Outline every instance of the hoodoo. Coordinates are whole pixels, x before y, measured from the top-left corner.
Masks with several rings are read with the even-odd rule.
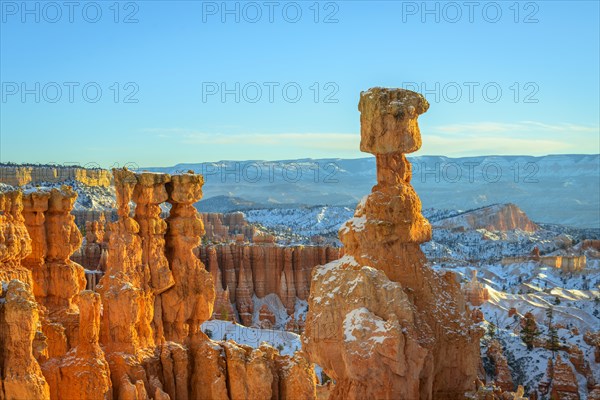
[[[403,89],[374,88],[361,93],[359,105],[361,116],[361,150],[375,155],[377,164],[377,183],[370,194],[360,202],[352,219],[340,229],[339,236],[345,247],[342,259],[315,268],[313,273],[303,347],[310,360],[320,365],[336,382],[331,399],[433,399],[463,399],[465,392],[474,389],[479,361],[479,339],[482,333],[472,325],[457,278],[453,273],[439,274],[425,265],[426,260],[418,245],[431,239],[431,226],[421,214],[421,202],[410,183],[411,167],[404,154],[420,149],[421,139],[417,118],[430,107],[423,95]]]

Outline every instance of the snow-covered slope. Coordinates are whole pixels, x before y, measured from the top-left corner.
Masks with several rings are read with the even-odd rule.
[[[259,225],[275,233],[280,237],[287,237],[292,234],[295,238],[302,237],[306,240],[315,235],[337,237],[337,233],[340,227],[344,222],[352,217],[354,210],[348,207],[332,206],[317,206],[313,207],[265,209],[244,211],[244,213],[248,222]]]
[[[79,211],[107,211],[114,210],[116,205],[115,191],[114,186],[105,187],[103,186],[89,186],[78,181],[74,180],[69,180],[62,182],[43,182],[32,185],[25,185],[20,188],[26,193],[40,190],[45,191],[49,191],[53,188],[59,188],[63,185],[71,186],[78,194],[77,200],[74,205],[74,210]],[[12,190],[17,188],[0,183],[0,192]]]

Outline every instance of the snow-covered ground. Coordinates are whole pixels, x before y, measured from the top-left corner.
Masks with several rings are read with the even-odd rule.
[[[36,191],[49,191],[54,188],[59,188],[64,185],[70,186],[79,194],[74,205],[74,210],[79,211],[107,211],[114,210],[116,206],[116,198],[114,186],[107,187],[99,186],[89,186],[75,180],[70,180],[62,182],[43,182],[32,185],[26,185],[19,188],[25,193]],[[15,190],[16,188],[6,184],[0,183],[0,192]]]
[[[341,225],[347,220],[351,218],[355,210],[347,207],[317,206],[315,207],[287,208],[271,209],[262,209],[245,211],[244,213],[248,222],[257,225],[266,231],[275,234],[282,241],[293,243],[305,243],[310,242],[312,237],[317,235],[332,238],[333,242],[337,240],[337,233]]]
[[[496,325],[496,336],[503,345],[514,382],[521,384],[528,388],[536,388],[540,382],[547,380],[546,371],[548,360],[554,356],[551,351],[537,346],[529,351],[520,336],[520,320],[528,311],[534,315],[540,332],[539,338],[542,342],[547,339],[548,333],[547,309],[553,307],[553,324],[563,327],[558,330],[558,336],[561,343],[568,346],[576,345],[582,350],[596,381],[600,381],[600,365],[595,362],[593,348],[584,342],[583,336],[586,331],[600,331],[600,269],[597,262],[591,262],[583,272],[570,273],[533,262],[505,265],[493,264],[454,265],[446,264],[443,268],[438,264],[432,266],[436,269],[450,270],[458,274],[463,282],[469,280],[473,269],[477,269],[479,281],[485,284],[489,292],[489,300],[480,307],[486,320],[480,325],[488,332],[490,323]],[[573,368],[576,374],[582,399],[587,399],[586,379]],[[567,351],[557,351],[564,362],[570,363]],[[482,357],[486,362],[486,334],[482,341]],[[509,317],[510,308],[516,308],[517,315]]]
[[[279,349],[281,354],[286,355],[292,355],[297,351],[301,350],[301,346],[300,335],[294,333],[281,330],[275,330],[252,328],[246,327],[233,322],[217,320],[210,320],[202,323],[202,329],[208,336],[214,340],[232,340],[238,343],[257,348],[264,342],[269,344],[274,347]]]

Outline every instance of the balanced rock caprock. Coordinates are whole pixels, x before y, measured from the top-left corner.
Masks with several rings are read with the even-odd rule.
[[[458,280],[453,273],[440,274],[425,265],[426,259],[418,245],[431,239],[431,226],[421,214],[421,201],[410,184],[411,166],[404,154],[418,150],[422,144],[417,118],[430,107],[421,94],[401,89],[374,88],[361,93],[359,105],[361,116],[361,150],[375,154],[377,163],[377,183],[357,207],[354,217],[340,229],[339,236],[344,245],[344,258],[315,268],[313,273],[303,347],[311,362],[317,363],[336,383],[330,399],[462,399],[467,391],[474,390],[479,362],[479,339],[483,333],[472,322]]]

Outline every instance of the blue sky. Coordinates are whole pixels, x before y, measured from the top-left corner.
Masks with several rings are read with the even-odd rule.
[[[76,2],[71,10],[61,2],[26,2],[1,1],[1,79],[2,83],[0,161],[97,164],[105,167],[130,163],[146,166],[166,166],[178,163],[222,160],[359,157],[359,116],[357,105],[360,91],[375,86],[404,87],[424,91],[432,106],[420,119],[424,145],[417,155],[446,155],[600,153],[599,112],[599,1],[482,2],[451,2],[353,1],[331,2],[205,2],[198,1]]]

